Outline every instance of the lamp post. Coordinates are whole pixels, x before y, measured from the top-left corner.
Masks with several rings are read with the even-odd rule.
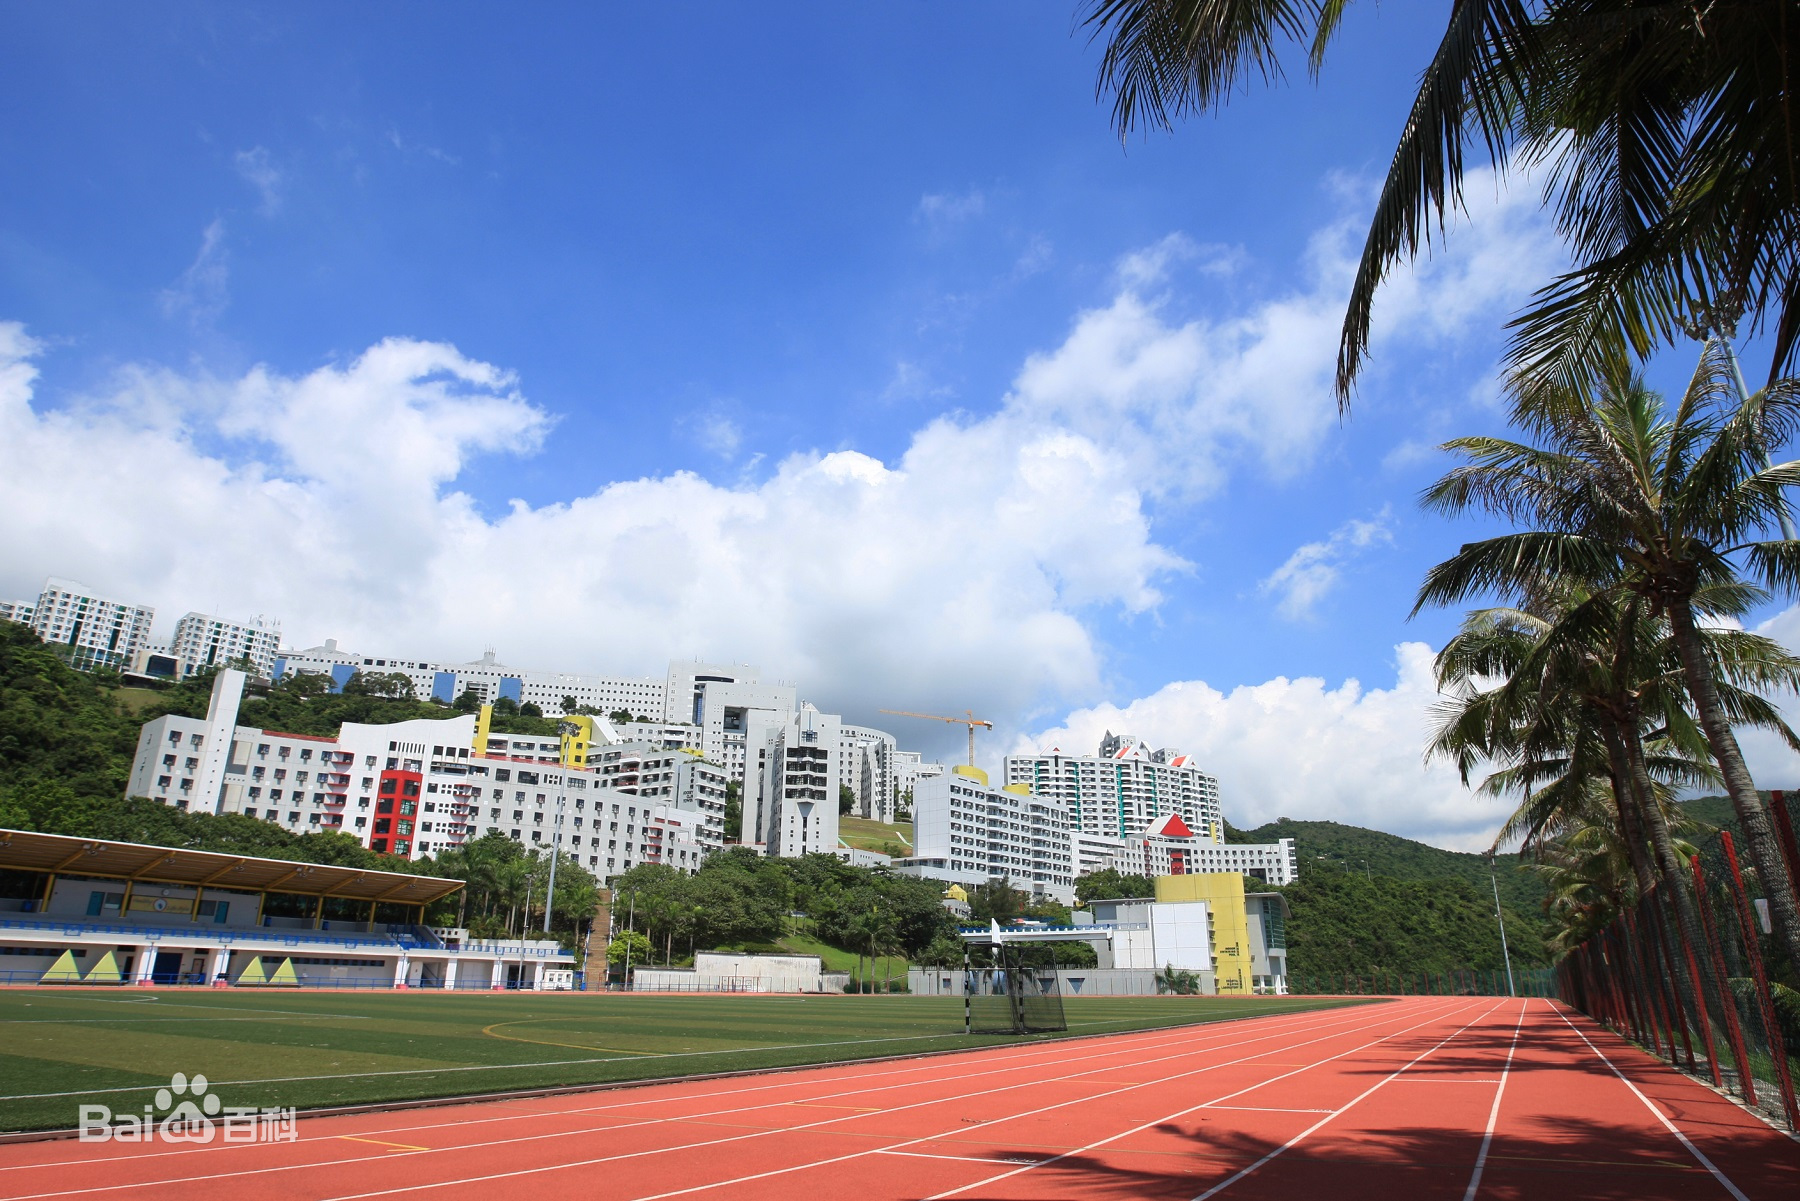
[[[543,930],[546,934],[550,933],[557,865],[564,814],[565,799],[559,796],[553,825],[548,886],[546,898],[546,911],[544,917]]]
[[[1680,322],[1688,336],[1709,344],[1717,341],[1724,353],[1741,403],[1748,401],[1749,391],[1731,340],[1742,308],[1742,299],[1728,297],[1716,303],[1695,304],[1690,317]],[[1800,537],[1784,504],[1779,512],[1779,523],[1784,539],[1793,541]],[[1766,470],[1773,465],[1766,445],[1762,441],[1759,433],[1758,441],[1762,467]]]
[[[1490,878],[1495,901],[1497,922],[1499,929],[1507,975],[1509,991],[1509,996],[1517,996],[1511,964],[1503,915],[1498,890],[1494,855],[1490,853]]]

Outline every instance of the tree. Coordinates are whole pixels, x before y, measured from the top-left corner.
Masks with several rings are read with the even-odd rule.
[[[1154,881],[1147,876],[1123,874],[1111,867],[1079,877],[1074,884],[1078,900],[1085,903],[1097,900],[1154,897]]]
[[[1594,396],[1537,397],[1515,406],[1513,420],[1543,445],[1483,437],[1455,439],[1445,446],[1468,460],[1428,489],[1422,503],[1449,515],[1482,509],[1526,528],[1468,545],[1428,574],[1414,610],[1486,592],[1515,595],[1560,580],[1579,579],[1598,589],[1618,587],[1642,599],[1652,616],[1666,616],[1684,686],[1731,798],[1790,957],[1800,963],[1800,912],[1768,809],[1756,790],[1731,727],[1734,716],[1700,630],[1705,595],[1740,588],[1740,569],[1788,595],[1800,589],[1800,543],[1758,540],[1785,512],[1781,488],[1800,481],[1800,462],[1764,469],[1764,447],[1785,443],[1800,415],[1800,394],[1792,382],[1779,383],[1739,403],[1732,398],[1722,357],[1710,347],[1674,412],[1636,376],[1614,373]]]
[[[742,782],[732,778],[726,783],[723,819],[724,836],[727,842],[743,842],[742,815]]]
[[[517,701],[510,697],[502,695],[496,698],[492,704],[492,713],[497,716],[519,716],[522,711]]]
[[[1800,332],[1800,202],[1789,71],[1800,61],[1800,20],[1790,19],[1791,0],[1744,0],[1726,5],[1636,0],[1461,0],[1451,5],[1436,53],[1423,71],[1370,223],[1340,336],[1337,389],[1344,402],[1366,355],[1375,291],[1395,263],[1413,258],[1449,209],[1459,209],[1467,153],[1476,147],[1503,172],[1510,160],[1547,164],[1545,192],[1575,259],[1574,268],[1544,288],[1518,326],[1511,362],[1532,377],[1568,390],[1590,384],[1599,365],[1641,355],[1679,331],[1692,301],[1725,298],[1775,311],[1772,380],[1792,366]],[[1307,47],[1309,71],[1318,73],[1347,6],[1342,0],[1083,0],[1081,22],[1105,43],[1097,87],[1113,96],[1113,122],[1122,138],[1140,124],[1165,128],[1189,113],[1219,109],[1240,85],[1279,78],[1284,43]]]
[[[353,696],[370,696],[401,700],[416,700],[414,687],[411,678],[402,672],[378,672],[356,671],[343,687],[342,694]]]
[[[855,791],[846,784],[840,783],[838,793],[839,815],[844,816],[849,815],[854,811],[857,801]]]
[[[564,695],[561,699],[561,712],[566,715],[576,714],[580,710],[581,705],[573,695]]]
[[[648,936],[640,932],[628,929],[619,931],[607,947],[607,963],[622,966],[628,962],[635,965],[646,964],[652,952],[652,944]]]
[[[477,712],[483,704],[483,698],[481,692],[471,685],[456,697],[452,703],[453,710],[459,713],[470,713]]]
[[[532,702],[525,702],[518,707],[518,712],[520,716],[534,718],[543,718],[544,714],[541,707]]]
[[[969,901],[972,917],[981,922],[996,921],[1004,925],[1023,915],[1028,899],[1025,894],[1011,885],[1008,878],[1002,877],[988,880],[976,888],[970,895]]]
[[[279,690],[296,699],[303,700],[326,695],[332,691],[332,678],[321,673],[296,671],[279,684]]]
[[[633,721],[633,715],[629,710],[621,709],[617,709],[610,712],[607,716],[612,722],[621,724]]]

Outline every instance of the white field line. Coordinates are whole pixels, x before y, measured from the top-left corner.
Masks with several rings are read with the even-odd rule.
[[[942,1142],[948,1137],[1035,1115],[1213,1071],[1261,1057],[1267,1052],[1262,1051],[1140,1084],[1134,1084],[1033,1109],[1013,1113],[981,1123],[963,1124],[944,1132],[824,1160],[652,1195],[638,1200],[643,1201],[688,1194],[855,1159],[885,1151],[892,1151],[927,1143]],[[851,1115],[777,1130],[627,1154],[439,1182],[416,1183],[405,1187],[341,1196],[326,1201],[360,1201],[364,1198],[415,1192],[427,1189],[527,1176],[674,1151],[682,1151],[858,1120],[866,1115]],[[891,1113],[938,1104],[959,1104],[972,1097],[1019,1088],[1034,1088],[1116,1069],[1109,1065],[1063,1076],[1025,1082],[1017,1085],[896,1107],[882,1112]],[[1134,1066],[1181,1058],[1193,1052],[1134,1061]],[[1307,1046],[1339,1035],[1330,1034],[1286,1046],[1290,1047]]]
[[[1186,1108],[1095,1141],[1085,1145],[1046,1159],[1036,1166],[1045,1166],[1076,1155],[1084,1154],[1119,1140],[1152,1128],[1172,1122],[1195,1112],[1207,1109],[1222,1107],[1220,1103],[1257,1090],[1276,1082],[1288,1078],[1385,1041],[1423,1025],[1428,1025],[1442,1016],[1441,1012],[1414,1026],[1341,1053],[1269,1078],[1238,1092],[1206,1102]],[[1017,1169],[1011,1172],[1003,1173],[983,1180],[977,1181],[934,1195],[929,1201],[941,1201],[941,1199],[955,1196],[966,1191],[1018,1175],[1030,1169]],[[1320,1111],[1328,1115],[1293,1140],[1288,1145],[1323,1125],[1361,1099],[1359,1096],[1344,1106],[1334,1110]],[[1497,1007],[1497,1004],[1485,1010],[1431,1049],[1434,1050],[1480,1020]],[[1286,1148],[1286,1146],[1272,1153],[1227,1181],[1226,1184],[1254,1170]],[[1219,1189],[1215,1189],[1202,1196],[1209,1197]],[[1417,1062],[1421,1056],[1410,1062]],[[1222,1184],[1217,1188],[1222,1188],[1226,1185]]]
[[[533,1142],[585,1133],[607,1133],[729,1115],[769,1108],[771,1103],[763,1102],[757,1104],[694,1114],[682,1114],[589,1128],[583,1131],[560,1131],[464,1144],[437,1150],[409,1154],[446,1154]],[[391,1152],[385,1153],[295,1164],[285,1164],[194,1176],[130,1182],[126,1185],[108,1186],[112,1188],[125,1188],[166,1184],[180,1184],[257,1175],[268,1173],[386,1160],[394,1157]],[[588,1162],[597,1163],[740,1141],[746,1139],[850,1121],[867,1115],[841,1115],[797,1126],[776,1128],[745,1135],[652,1149],[641,1152],[602,1157]],[[958,1098],[939,1098],[910,1105],[892,1107],[884,1112],[893,1112],[927,1105],[948,1103],[953,1100],[1002,1092],[1018,1088],[1034,1087],[1044,1082],[1038,1079],[962,1094]],[[852,1097],[899,1087],[910,1087],[919,1083],[937,1083],[946,1078],[938,1077],[930,1081],[906,1082],[875,1089],[861,1088],[816,1096],[810,1099],[817,1101],[839,1096]],[[11,1201],[25,1201],[29,1198],[57,1197],[102,1190],[84,1189],[67,1189],[48,1193],[26,1194],[15,1197]],[[1073,1058],[1069,1061],[1104,1058],[1109,1059],[1140,1049],[1133,1048],[1117,1048]],[[1270,1031],[1222,1044],[1228,1046],[1265,1041],[1291,1031]],[[1192,1054],[1201,1049],[1190,1046],[1175,1054],[1148,1059],[1134,1059],[1133,1063],[1155,1063]],[[1100,1072],[1115,1070],[1117,1064],[1110,1063],[1054,1079],[1073,1079]],[[1341,1017],[1348,1011],[1342,1010],[1311,1011],[1305,1016],[1322,1018]],[[965,1074],[969,1077],[1001,1074],[1015,1068],[1005,1067]],[[528,1172],[555,1170],[563,1165],[551,1165]],[[419,1184],[417,1188],[438,1187],[432,1184]],[[87,1160],[82,1162],[90,1165],[101,1161]],[[397,1189],[390,1192],[404,1192],[408,1189]],[[1315,1041],[1334,1036],[1328,1034]],[[1170,1039],[1168,1045],[1180,1040]],[[1265,1053],[1260,1051],[1248,1058]],[[45,1165],[23,1165],[27,1167]]]
[[[1245,1038],[1208,1036],[1216,1026],[1220,1035],[1241,1035],[1244,1028],[1235,1024],[1209,1023],[1198,1026],[1165,1027],[1113,1036],[1106,1050],[1072,1056],[1054,1040],[1024,1045],[969,1048],[968,1056],[981,1056],[984,1063],[1004,1057],[1004,1064],[955,1075],[944,1075],[944,1058],[900,1068],[891,1064],[832,1076],[825,1084],[832,1087],[851,1080],[879,1077],[892,1081],[881,1090],[908,1087],[914,1083],[894,1077],[934,1072],[931,1082],[977,1078],[1028,1068],[1040,1059],[1055,1058],[1067,1063],[1112,1056],[1131,1050],[1152,1050],[1187,1043],[1194,1051],[1241,1044]],[[858,1066],[851,1064],[821,1064],[806,1071],[785,1073],[774,1082],[656,1096],[636,1095],[602,1104],[497,1113],[474,1119],[413,1123],[364,1129],[362,1134],[418,1134],[445,1128],[467,1129],[473,1126],[563,1116],[593,1114],[614,1110],[799,1088],[820,1082],[807,1071],[828,1072]],[[1348,1010],[1337,1008],[1271,1015],[1255,1037],[1271,1037],[1294,1025],[1307,1027],[1323,1019],[1341,1016]],[[234,1143],[220,1146],[197,1146],[134,1154],[132,1163],[149,1159],[270,1148],[265,1144]],[[90,1156],[82,1159],[0,1166],[0,1173],[40,1168],[92,1166],[97,1161]],[[813,1100],[858,1095],[864,1089],[818,1094]],[[743,1111],[739,1108],[681,1117],[716,1116]],[[629,1128],[621,1126],[589,1128],[595,1130]]]
[[[1523,1023],[1529,1010],[1529,999],[1521,1004],[1520,1012],[1492,1104],[1472,1174],[1462,1201],[1474,1201],[1484,1172],[1497,1123],[1510,1070],[1516,1051]]]
[[[1567,1016],[1561,1009],[1557,1007],[1556,1012],[1563,1021],[1631,1092],[1645,1107],[1718,1182],[1736,1201],[1749,1201],[1745,1194],[1679,1129],[1667,1115],[1644,1094]]]

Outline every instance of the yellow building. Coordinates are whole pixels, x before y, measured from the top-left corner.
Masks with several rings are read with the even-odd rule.
[[[1244,875],[1234,872],[1160,876],[1155,878],[1155,900],[1157,904],[1207,903],[1216,990],[1223,995],[1246,995],[1256,992],[1285,991],[1286,963],[1285,930],[1287,907],[1282,894],[1266,892],[1246,893]]]

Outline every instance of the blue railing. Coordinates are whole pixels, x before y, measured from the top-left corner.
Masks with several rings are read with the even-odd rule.
[[[436,939],[426,942],[413,933],[389,934],[335,933],[317,930],[301,930],[273,927],[229,927],[209,923],[168,926],[90,922],[77,919],[42,919],[0,918],[0,929],[47,931],[70,937],[89,935],[119,935],[122,942],[200,939],[205,942],[229,945],[237,943],[273,943],[285,946],[318,945],[346,948],[366,947],[418,949],[436,949]]]

